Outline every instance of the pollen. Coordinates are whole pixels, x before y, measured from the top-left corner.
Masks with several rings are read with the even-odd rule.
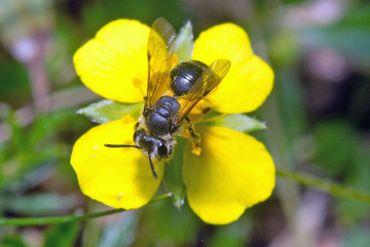
[[[134,78],[132,81],[133,85],[138,88],[139,88],[143,85],[143,81],[137,78]]]
[[[200,156],[202,149],[198,146],[193,146],[191,152],[195,155]]]
[[[127,114],[125,115],[121,118],[121,121],[125,124],[129,124],[136,121],[131,115]]]
[[[179,59],[177,54],[173,54],[170,59],[169,64],[170,64],[172,68],[176,66],[179,62]]]

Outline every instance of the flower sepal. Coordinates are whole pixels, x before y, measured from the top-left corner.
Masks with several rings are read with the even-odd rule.
[[[194,38],[192,25],[190,21],[187,21],[180,30],[178,34],[173,42],[170,47],[169,50],[175,54],[177,59],[177,63],[184,61],[191,60],[194,43],[193,38]]]
[[[227,115],[210,122],[210,125],[217,126],[225,127],[236,130],[240,132],[246,133],[250,133],[256,131],[263,130],[267,129],[265,122],[260,121],[257,119],[244,114],[230,114],[232,115]]]
[[[168,161],[166,162],[164,179],[163,182],[165,188],[171,195],[172,202],[175,207],[179,210],[183,205],[185,200],[186,190],[183,180],[183,176],[182,172],[183,166],[183,153],[185,146],[185,140],[178,138],[173,157]]]
[[[120,119],[125,115],[129,115],[134,118],[137,119],[140,115],[142,111],[143,107],[143,103],[135,103],[131,104],[119,103],[114,101],[108,100],[102,100],[95,103],[93,103],[85,107],[78,110],[77,113],[85,116],[89,118],[93,122],[101,124]]]

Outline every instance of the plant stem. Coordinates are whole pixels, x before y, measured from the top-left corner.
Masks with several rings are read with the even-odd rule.
[[[122,209],[112,209],[114,210],[102,211],[103,212],[90,213],[83,215],[72,215],[58,216],[42,217],[38,217],[16,218],[4,218],[0,219],[0,225],[16,225],[20,226],[33,225],[41,225],[58,224],[75,221],[82,221],[90,219],[104,216],[117,213],[123,212],[126,210]]]
[[[111,209],[113,210],[100,211],[102,212],[89,213],[82,215],[71,215],[59,216],[37,217],[15,218],[0,218],[0,226],[3,225],[27,226],[45,225],[54,224],[59,224],[68,222],[83,221],[91,219],[128,211],[124,209]],[[171,196],[171,194],[167,193],[154,198],[150,202],[150,203],[161,200],[167,198]]]
[[[363,202],[370,204],[370,194],[369,194],[355,190],[325,179],[321,179],[310,175],[294,172],[282,169],[277,169],[277,175],[284,178],[294,181],[299,184],[312,188],[328,193],[334,196],[346,198]]]
[[[355,190],[325,179],[322,179],[306,174],[294,172],[283,169],[277,169],[277,175],[282,178],[290,180],[302,185],[328,193],[334,196],[360,201],[370,204],[370,194],[369,194]],[[115,209],[92,213],[88,213],[84,215],[70,215],[60,216],[15,218],[0,218],[0,225],[28,226],[56,224],[77,221],[83,221],[118,213],[125,212],[125,209]],[[170,192],[151,199],[150,203],[165,199],[171,196]]]

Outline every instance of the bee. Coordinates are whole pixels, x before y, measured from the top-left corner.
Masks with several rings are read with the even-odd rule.
[[[230,61],[221,59],[215,60],[212,64],[207,65],[202,62],[194,60],[186,61],[181,62],[174,66],[172,65],[175,60],[174,43],[176,36],[174,29],[170,23],[163,18],[159,18],[154,21],[151,31],[149,35],[147,52],[148,58],[148,79],[147,94],[144,98],[145,103],[142,114],[135,126],[135,130],[133,138],[134,145],[118,144],[105,144],[106,147],[116,148],[129,147],[140,149],[148,158],[149,163],[153,176],[157,179],[157,174],[153,164],[153,160],[166,160],[171,158],[179,131],[180,127],[187,121],[189,131],[193,137],[197,136],[191,125],[188,115],[198,102],[215,89],[226,75],[230,67]]]

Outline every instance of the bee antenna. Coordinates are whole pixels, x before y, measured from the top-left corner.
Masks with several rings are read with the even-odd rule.
[[[154,177],[157,179],[158,178],[157,173],[153,164],[152,160],[150,156],[148,156],[149,162],[151,169],[152,172]]]
[[[126,148],[131,147],[139,149],[140,147],[136,145],[120,144],[104,144],[105,147],[114,148]]]

